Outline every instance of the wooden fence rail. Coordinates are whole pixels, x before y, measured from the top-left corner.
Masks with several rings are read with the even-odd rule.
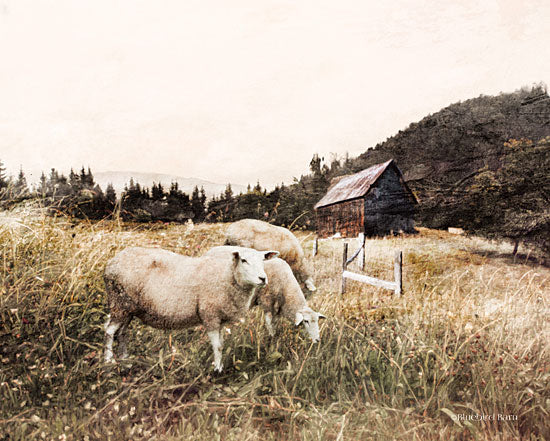
[[[378,287],[393,290],[396,295],[400,297],[402,293],[402,251],[396,251],[394,261],[394,281],[388,281],[379,279],[361,274],[355,273],[347,270],[348,265],[353,262],[362,251],[362,263],[361,268],[364,269],[365,255],[365,239],[363,238],[362,246],[348,259],[348,243],[344,243],[343,253],[341,293],[345,293],[346,289],[346,279],[349,279],[368,284]]]

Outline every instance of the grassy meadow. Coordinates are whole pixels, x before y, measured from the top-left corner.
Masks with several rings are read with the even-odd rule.
[[[261,310],[251,310],[246,322],[232,325],[223,350],[224,373],[213,375],[211,346],[202,327],[172,332],[151,329],[134,320],[130,333],[129,359],[110,366],[102,362],[103,326],[106,316],[102,271],[107,260],[128,245],[157,246],[194,257],[223,242],[224,224],[175,225],[155,224],[128,224],[114,221],[88,222],[48,216],[36,208],[22,207],[0,213],[0,440],[301,440],[485,440],[550,439],[550,270],[524,257],[513,259],[511,245],[423,229],[416,235],[367,241],[366,274],[392,280],[394,250],[403,250],[403,297],[392,297],[391,292],[349,281],[347,294],[340,296],[342,240],[322,241],[314,261],[317,290],[309,299],[310,305],[328,317],[321,325],[321,343],[311,344],[303,331],[284,321],[278,323],[276,337],[270,338],[263,325]],[[307,254],[311,255],[313,233],[298,232]],[[352,240],[350,253],[358,246]]]

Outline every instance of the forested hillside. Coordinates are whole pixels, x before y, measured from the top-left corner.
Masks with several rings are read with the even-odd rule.
[[[422,225],[434,228],[458,226],[477,233],[545,243],[548,251],[550,185],[548,178],[550,161],[550,98],[544,85],[492,97],[484,96],[453,104],[432,115],[428,116],[351,161],[351,170],[356,171],[391,158],[396,160],[411,188],[420,200],[418,220]]]
[[[504,144],[511,139],[529,139],[535,141],[550,135],[550,98],[543,87],[536,87],[529,91],[525,90],[493,97],[484,96],[453,104],[432,115],[426,117],[361,155],[352,161],[352,169],[360,169],[394,157],[402,170],[409,185],[416,191],[422,202],[422,221],[435,226],[446,226],[448,222],[453,223],[451,213],[442,213],[434,220],[432,210],[425,210],[446,200],[446,191],[459,187],[465,189],[479,171],[484,169],[496,170],[502,165],[504,157],[509,153]]]

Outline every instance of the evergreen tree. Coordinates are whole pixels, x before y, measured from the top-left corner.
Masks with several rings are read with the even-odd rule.
[[[177,181],[173,181],[166,197],[166,201],[167,205],[165,215],[168,220],[182,221],[191,217],[192,217],[190,200],[188,195],[180,190]]]
[[[6,170],[4,166],[2,161],[0,159],[0,190],[8,187],[8,179],[5,173]]]
[[[207,211],[206,220],[210,222],[216,222],[220,220],[218,217],[218,200],[216,196],[214,196],[208,203],[207,207]]]
[[[318,176],[321,175],[321,169],[322,157],[321,159],[317,153],[313,155],[313,157],[310,162],[310,169],[314,176]]]
[[[113,212],[114,209],[116,205],[116,193],[114,188],[112,184],[110,183],[109,183],[106,188],[105,195],[106,202],[108,211]]]
[[[136,183],[131,177],[129,184],[125,189],[124,193],[121,196],[122,206],[123,210],[123,214],[127,216],[132,216],[132,212],[138,209],[142,208],[144,197],[140,183]]]
[[[17,181],[16,181],[14,189],[16,196],[23,197],[27,195],[28,195],[29,191],[28,190],[27,181],[24,173],[22,167],[20,167],[20,171],[18,175]]]
[[[151,196],[152,200],[158,201],[163,199],[165,195],[164,190],[160,182],[157,184],[153,183],[152,188]]]
[[[259,179],[254,187],[253,192],[257,194],[261,194],[262,192],[262,188],[260,184]]]
[[[177,181],[173,181],[175,182],[172,182],[170,187],[169,194],[171,196],[177,197],[178,196],[182,193],[180,189],[179,190],[179,185]]]
[[[82,166],[80,173],[79,180],[82,187],[83,188],[87,188],[88,186],[88,181],[86,172],[84,168],[84,166]]]
[[[200,193],[200,202],[203,208],[203,215],[205,211],[207,204],[206,205],[207,201],[206,193],[203,186],[201,186]]]
[[[40,177],[39,184],[39,192],[41,196],[41,197],[45,197],[47,193],[48,187],[47,179],[44,173],[45,172],[42,172]]]
[[[87,175],[87,179],[86,183],[89,189],[90,188],[95,188],[96,185],[94,179],[93,175],[89,166],[88,165]]]
[[[91,202],[85,206],[84,213],[88,218],[99,219],[105,217],[108,213],[108,209],[106,197],[101,188],[97,183],[93,188],[92,193],[92,198]]]
[[[205,215],[205,211],[206,207],[204,202],[200,195],[200,190],[199,192],[198,186],[195,186],[192,193],[191,200],[191,208],[194,218],[195,222],[199,222],[203,220]]]
[[[225,190],[220,196],[218,209],[219,215],[222,221],[227,222],[234,220],[234,210],[236,203],[233,196],[233,192],[231,184],[227,184]]]
[[[57,196],[62,197],[70,196],[74,195],[74,192],[70,186],[67,177],[66,178],[63,174],[59,175],[58,173],[56,185],[55,183],[56,192],[55,192]]]
[[[46,195],[49,196],[54,196],[56,193],[58,181],[59,179],[59,175],[55,168],[51,168],[46,187],[47,187]]]
[[[223,199],[228,202],[231,202],[233,198],[233,191],[231,185],[232,184],[227,184],[226,188],[223,195]]]
[[[69,175],[69,184],[75,192],[76,192],[81,189],[81,184],[79,175],[75,173],[73,169],[71,168]]]

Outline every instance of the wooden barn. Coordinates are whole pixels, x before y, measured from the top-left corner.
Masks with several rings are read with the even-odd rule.
[[[402,232],[410,233],[414,232],[414,216],[415,205],[419,202],[404,181],[402,174],[393,159],[386,162],[372,166],[358,173],[335,178],[324,197],[315,206],[317,231],[318,237],[325,238],[340,233],[342,237],[355,237],[362,233],[368,236],[384,235]]]

